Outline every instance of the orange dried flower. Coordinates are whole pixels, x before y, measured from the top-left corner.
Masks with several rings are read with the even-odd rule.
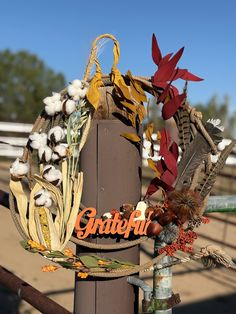
[[[55,272],[59,267],[60,266],[50,265],[46,265],[44,266],[43,266],[41,270],[43,271],[41,272]]]
[[[80,268],[84,266],[79,260],[78,262],[74,262],[73,265],[75,267]]]
[[[46,249],[47,248],[43,245],[36,242],[32,240],[28,240],[28,242],[27,242],[29,246],[30,246],[33,250],[34,248],[40,251],[45,251]]]
[[[77,275],[79,278],[84,279],[88,277],[88,273],[82,272],[78,272]]]
[[[65,249],[63,253],[65,254],[63,255],[66,255],[68,257],[73,257],[74,256],[73,252],[70,248],[66,248],[68,249]]]
[[[98,260],[98,265],[108,265],[111,263],[108,261],[102,260]]]

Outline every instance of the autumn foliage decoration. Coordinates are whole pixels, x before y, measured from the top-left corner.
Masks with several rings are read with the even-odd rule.
[[[158,68],[154,74],[152,78],[152,84],[158,89],[157,96],[157,103],[163,103],[162,115],[164,120],[166,120],[172,117],[183,102],[186,97],[185,93],[180,94],[177,88],[172,83],[178,79],[181,79],[187,81],[201,81],[201,78],[191,73],[186,69],[180,69],[176,66],[181,57],[185,48],[183,47],[172,57],[173,53],[168,53],[166,56],[162,57],[161,51],[158,45],[157,40],[153,33],[152,44],[152,58],[154,62]]]
[[[95,39],[90,57],[83,80],[74,80],[61,92],[52,94],[43,100],[45,107],[37,120],[30,135],[22,157],[14,162],[10,169],[11,176],[10,185],[10,206],[17,227],[23,239],[22,246],[30,252],[39,254],[63,267],[75,270],[80,278],[85,278],[89,275],[105,277],[114,272],[113,276],[125,276],[127,270],[134,274],[146,268],[128,262],[110,258],[104,259],[96,255],[78,256],[66,247],[70,240],[86,247],[95,246],[96,251],[105,248],[83,240],[89,236],[118,235],[129,239],[127,248],[139,244],[146,239],[146,235],[168,245],[163,250],[172,256],[177,249],[189,253],[196,235],[193,229],[203,222],[204,200],[209,194],[217,175],[224,164],[235,143],[234,141],[224,149],[213,166],[210,161],[212,153],[218,154],[217,146],[222,138],[222,128],[219,121],[214,119],[204,123],[200,114],[193,110],[187,102],[186,87],[181,94],[173,83],[178,79],[189,81],[199,81],[203,80],[185,69],[180,69],[177,65],[184,51],[183,47],[175,54],[169,53],[163,57],[154,34],[152,40],[152,59],[158,68],[152,77],[133,76],[130,71],[123,75],[117,68],[120,53],[118,40],[112,35],[104,34]],[[149,123],[145,131],[146,139],[149,144],[148,166],[155,172],[155,178],[150,181],[145,197],[136,204],[130,204],[128,199],[120,208],[110,209],[99,218],[94,209],[80,203],[83,189],[83,174],[80,168],[80,154],[88,138],[93,119],[101,104],[101,87],[108,87],[112,90],[111,94],[122,118],[130,128],[132,133],[124,133],[120,134],[124,141],[128,141],[137,146],[140,152],[143,142],[140,127],[146,116],[147,111],[144,105],[147,100],[147,92],[155,97],[156,104],[163,104],[162,115],[164,120],[172,119],[175,124],[177,132],[175,141],[168,128],[162,128],[154,140],[154,123]],[[103,38],[113,39],[114,45],[114,62],[110,73],[106,75],[102,73],[97,56],[96,43]],[[43,272],[54,272],[59,266],[47,265],[43,268]],[[156,203],[150,198],[156,191],[161,191],[161,196]],[[115,243],[113,249],[121,249],[127,242]],[[90,78],[90,70],[95,63],[96,69],[95,74]],[[198,177],[199,168],[203,175]],[[78,240],[74,237],[76,228]],[[87,228],[87,234],[81,232]],[[159,143],[159,154],[156,148]],[[29,188],[26,194],[25,185]],[[179,155],[179,148],[183,149]]]

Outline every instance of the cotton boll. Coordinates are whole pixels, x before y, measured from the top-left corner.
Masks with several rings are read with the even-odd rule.
[[[52,156],[52,161],[57,161],[67,156],[67,148],[64,144],[60,144],[56,146],[55,145],[54,150]]]
[[[50,161],[50,160],[52,156],[52,151],[50,147],[46,145],[47,146],[41,146],[38,151],[38,155],[40,160],[46,162]]]
[[[75,111],[76,107],[76,102],[73,100],[69,99],[65,102],[64,109],[64,110],[67,115],[69,115]]]
[[[62,102],[61,101],[58,101],[54,102],[54,104],[55,112],[58,113],[62,111]]]
[[[43,99],[43,103],[47,106],[50,106],[52,103],[52,97],[48,97],[50,96],[47,97]]]
[[[48,166],[50,167],[44,167],[43,174],[43,178],[47,180],[49,182],[57,186],[59,186],[62,180],[62,175],[61,171],[55,168],[54,166],[50,165]]]
[[[53,162],[56,162],[60,160],[60,158],[57,154],[53,153],[51,159]]]
[[[67,154],[67,147],[65,145],[61,144],[57,145],[54,149],[55,154],[56,153],[61,157],[65,157]]]
[[[64,139],[65,135],[65,133],[64,128],[63,130],[60,126],[57,126],[53,127],[53,128],[49,130],[48,135],[48,139],[54,143],[56,143]]]
[[[32,133],[29,137],[30,141],[30,146],[34,149],[38,149],[43,146],[46,146],[47,142],[47,135],[45,133],[41,133],[36,132]]]
[[[87,94],[88,88],[85,88],[78,90],[77,96],[78,94],[79,98],[85,98],[86,94]]]
[[[54,105],[47,105],[49,106],[45,106],[45,110],[46,112],[49,116],[53,116],[57,113],[56,112]]]
[[[44,206],[48,208],[52,206],[52,200],[50,192],[46,191],[48,190],[42,189],[40,190],[34,195],[35,203],[36,206]]]
[[[44,167],[42,173],[43,177],[44,175],[44,174],[48,173],[51,169],[55,169],[56,168],[52,165],[47,165],[45,166]]]
[[[71,96],[72,97],[76,95],[77,93],[77,88],[76,90],[75,86],[71,85],[69,85],[67,89],[67,91],[70,97]]]
[[[24,163],[24,162],[19,160],[19,158],[17,158],[12,164],[10,168],[10,171],[11,175],[16,176],[14,177],[19,177],[23,176],[27,174],[29,169],[28,163]]]
[[[80,90],[80,94],[79,94],[81,98],[85,98],[86,95],[88,91],[89,86],[88,82],[84,81],[82,81],[82,89]]]
[[[51,98],[53,102],[60,101],[61,97],[60,93],[57,93],[53,92],[53,94],[52,92],[53,96],[51,96]]]
[[[76,87],[77,88],[81,88],[82,86],[82,81],[77,79],[76,79],[72,81],[72,85]]]
[[[37,149],[41,146],[40,135],[38,132],[36,132],[32,133],[29,137],[29,138],[31,142],[30,141],[30,145],[33,149]]]
[[[67,89],[69,96],[73,97],[74,100],[80,100],[80,98],[84,98],[85,97],[88,90],[88,88],[89,84],[87,82],[78,80],[73,80],[75,81],[72,81],[70,85],[69,85]]]
[[[62,104],[61,97],[60,93],[53,93],[53,95],[49,97],[46,97],[43,101],[46,106],[45,105],[45,110],[48,115],[50,116],[54,116],[54,115],[62,110]]]

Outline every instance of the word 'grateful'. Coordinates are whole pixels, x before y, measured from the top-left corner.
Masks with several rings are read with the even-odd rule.
[[[77,232],[77,237],[80,239],[84,239],[91,235],[97,234],[101,235],[105,234],[106,235],[116,235],[114,234],[124,235],[124,238],[128,238],[132,229],[133,234],[142,236],[147,234],[147,229],[151,222],[150,217],[152,212],[149,213],[146,220],[135,220],[141,215],[141,211],[135,209],[131,214],[129,219],[120,219],[120,214],[116,213],[113,218],[104,220],[101,218],[96,218],[96,208],[86,208],[78,214],[76,223],[75,228]],[[88,222],[85,226],[81,226],[81,218],[86,215],[89,219],[88,218]]]

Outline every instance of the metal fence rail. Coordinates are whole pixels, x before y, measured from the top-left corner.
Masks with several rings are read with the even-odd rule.
[[[0,266],[0,283],[19,296],[19,298],[23,299],[29,303],[38,310],[42,313],[47,314],[69,314],[70,312],[46,296],[26,282],[22,280],[18,277],[6,269]]]

